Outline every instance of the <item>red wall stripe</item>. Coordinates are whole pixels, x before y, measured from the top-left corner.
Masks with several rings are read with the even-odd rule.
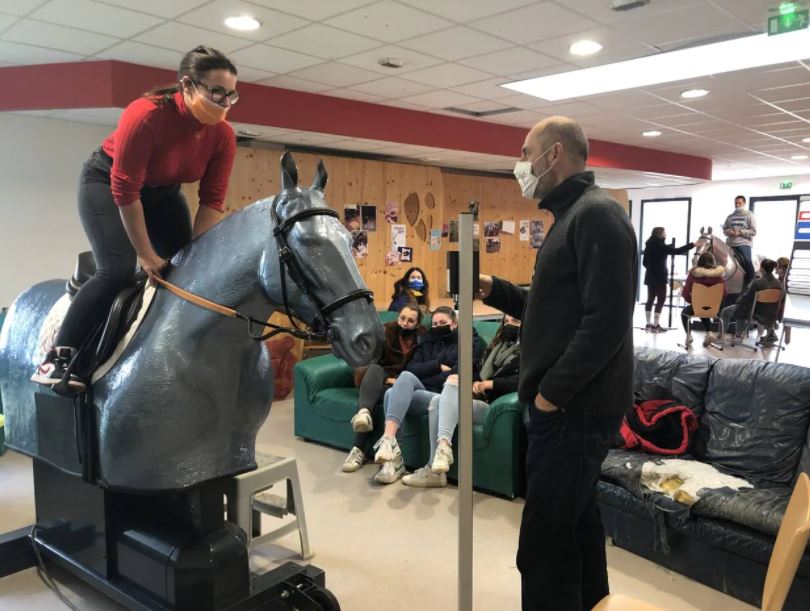
[[[518,157],[527,129],[435,114],[253,84],[245,83],[239,87],[243,97],[229,115],[233,121],[259,125],[424,146]],[[172,71],[115,61],[99,61],[6,67],[0,68],[0,77],[4,82],[16,84],[0,95],[0,111],[114,107],[124,107],[135,98],[154,86],[172,82],[176,77]],[[662,173],[711,180],[712,160],[707,158],[591,139],[590,166]]]

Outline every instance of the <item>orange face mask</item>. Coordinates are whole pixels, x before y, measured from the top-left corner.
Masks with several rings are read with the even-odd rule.
[[[225,119],[229,108],[223,107],[201,95],[195,84],[194,85],[197,95],[187,101],[189,109],[193,116],[201,123],[208,125],[215,125]]]

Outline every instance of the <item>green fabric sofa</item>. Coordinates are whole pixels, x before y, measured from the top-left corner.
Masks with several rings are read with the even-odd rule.
[[[358,392],[353,383],[353,369],[343,361],[330,354],[301,361],[295,367],[294,400],[294,430],[296,436],[348,451],[353,446],[354,436],[350,422],[357,408]],[[524,484],[525,430],[523,424],[524,407],[514,393],[497,399],[491,406],[483,423],[473,425],[473,473],[474,485],[477,489],[512,498],[522,493]],[[405,463],[411,470],[427,464],[429,454],[428,415],[408,416],[403,426],[401,446]],[[489,342],[497,330],[498,322],[475,322],[474,327],[483,341]],[[382,435],[383,426],[382,409],[380,405],[374,414],[374,431],[371,444]],[[383,323],[397,316],[392,312],[380,312]],[[451,479],[456,480],[456,464],[448,474]],[[365,450],[368,456],[373,455],[370,445]]]

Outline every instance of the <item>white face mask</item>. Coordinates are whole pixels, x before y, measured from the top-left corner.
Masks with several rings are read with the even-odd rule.
[[[533,175],[532,167],[538,158],[543,157],[553,148],[554,144],[532,161],[517,161],[513,172],[521,188],[523,197],[527,199],[536,199],[535,193],[537,189],[539,181],[553,169],[553,165],[550,165],[543,173],[538,176]]]

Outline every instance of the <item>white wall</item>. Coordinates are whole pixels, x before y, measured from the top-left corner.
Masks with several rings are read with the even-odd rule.
[[[19,293],[34,283],[53,278],[67,278],[72,271],[77,252],[90,249],[79,220],[77,208],[77,185],[81,165],[112,129],[109,127],[0,112],[0,256],[0,307],[8,307]]]
[[[734,198],[738,195],[745,195],[750,201],[750,197],[762,197],[810,194],[810,175],[789,177],[761,178],[749,180],[717,181],[694,185],[629,190],[629,197],[632,201],[632,219],[637,235],[640,227],[641,201],[645,199],[674,198],[692,197],[692,203],[690,240],[698,238],[700,226],[711,226],[717,234],[725,219],[734,210]],[[785,255],[789,255],[792,235],[785,235]],[[793,187],[787,191],[779,189],[780,182],[793,182]],[[756,253],[756,238],[753,249]],[[642,242],[649,236],[644,235]]]

